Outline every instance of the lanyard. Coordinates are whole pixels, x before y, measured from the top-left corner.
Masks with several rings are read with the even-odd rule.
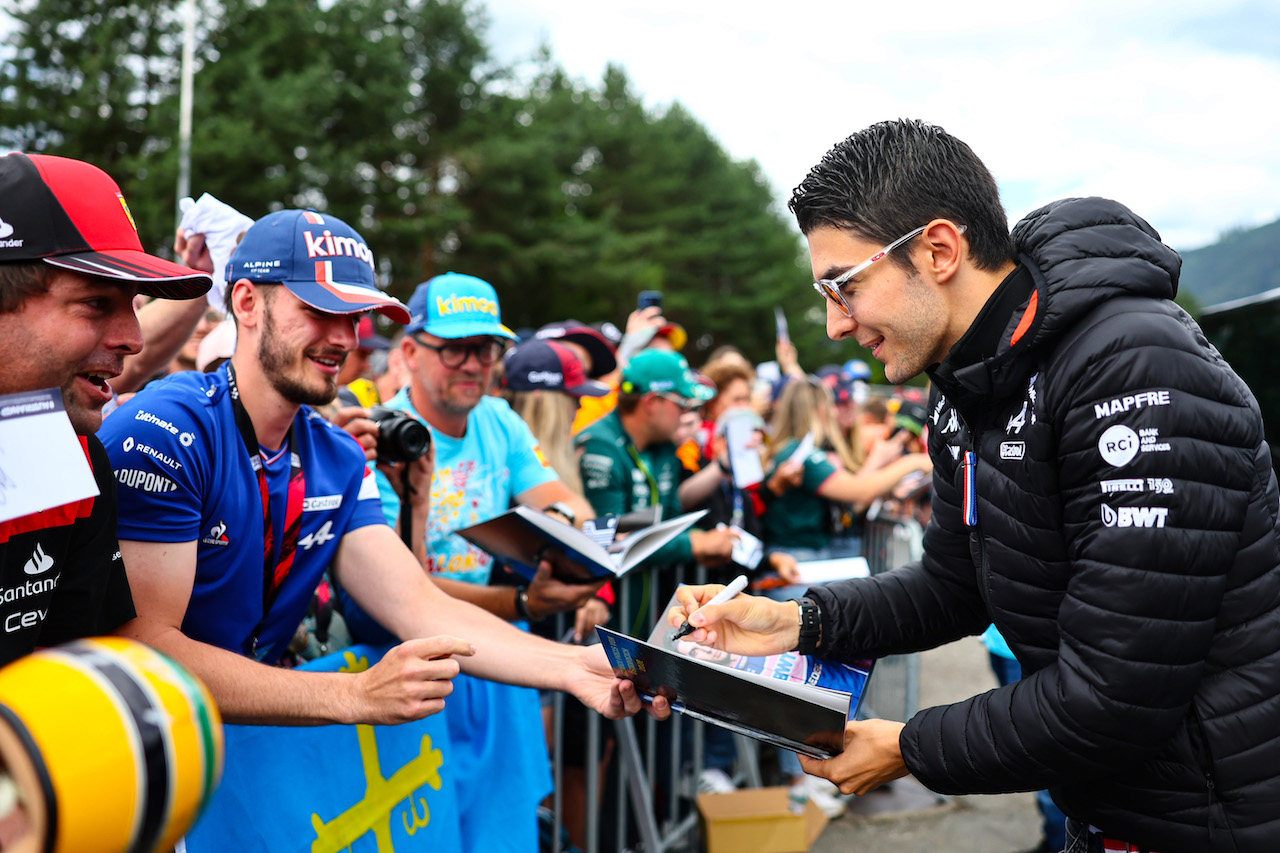
[[[626,449],[639,470],[643,473],[649,483],[651,495],[651,505],[656,506],[661,503],[661,498],[658,485],[648,466],[641,457],[633,444],[628,443]]]
[[[257,477],[263,511],[264,555],[263,578],[263,616],[245,643],[244,650],[248,656],[260,659],[258,639],[268,618],[269,612],[292,568],[299,539],[306,486],[294,426],[290,425],[286,442],[291,461],[291,470],[288,487],[283,538],[277,549],[271,515],[269,485],[263,458],[252,422],[241,400],[232,365],[227,361],[226,368],[236,424]]]

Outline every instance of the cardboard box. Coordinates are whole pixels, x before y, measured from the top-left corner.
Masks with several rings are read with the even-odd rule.
[[[788,787],[771,787],[742,790],[724,794],[698,794],[697,804],[703,818],[704,836],[708,853],[806,853],[825,827],[829,820],[813,802],[806,802],[804,814],[793,814],[788,807]]]

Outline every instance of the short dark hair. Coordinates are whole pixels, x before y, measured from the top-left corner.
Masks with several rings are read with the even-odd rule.
[[[26,262],[0,263],[0,314],[10,313],[19,311],[27,298],[38,293],[47,292],[54,275],[54,268],[42,261]]]
[[[964,226],[975,265],[984,270],[996,270],[1013,258],[1014,250],[996,182],[987,168],[967,145],[939,128],[916,119],[879,122],[849,137],[831,149],[794,190],[788,205],[804,234],[825,225],[852,230],[868,241],[887,244],[934,219],[944,218]],[[893,261],[906,268],[910,243],[893,253]]]

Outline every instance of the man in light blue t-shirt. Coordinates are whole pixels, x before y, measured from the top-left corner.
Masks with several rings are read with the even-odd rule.
[[[496,290],[485,281],[465,274],[447,273],[420,284],[408,303],[411,316],[402,345],[412,381],[386,405],[408,412],[431,427],[434,449],[434,470],[425,535],[425,567],[440,588],[510,621],[525,622],[575,608],[594,595],[600,585],[564,584],[552,578],[547,563],[527,586],[489,585],[494,558],[454,532],[499,515],[517,501],[575,525],[594,515],[588,503],[565,486],[544,459],[528,426],[501,399],[487,395],[495,363],[514,334],[502,324]],[[461,677],[456,680],[446,716],[455,750],[466,753],[455,765],[463,836],[468,850],[524,852],[537,850],[536,808],[551,787],[537,691]],[[367,643],[387,639],[378,626],[340,595],[351,636]],[[399,500],[379,473],[388,518],[399,517]]]

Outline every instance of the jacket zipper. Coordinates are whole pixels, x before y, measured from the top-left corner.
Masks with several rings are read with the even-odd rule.
[[[1204,775],[1207,797],[1207,817],[1208,849],[1214,849],[1214,824],[1212,808],[1216,799],[1223,809],[1223,821],[1229,837],[1232,842],[1232,848],[1238,850],[1228,816],[1225,803],[1220,797],[1215,798],[1216,787],[1212,772],[1213,764],[1208,745],[1208,737],[1194,703],[1189,708],[1190,716],[1198,737],[1194,746],[1194,750]]]
[[[963,431],[964,439],[961,443],[961,498],[962,520],[970,532],[971,554],[975,559],[979,582],[985,600],[990,603],[989,564],[978,518],[978,496],[977,479],[978,451],[980,447],[981,431],[974,431],[957,405],[953,402],[953,407],[959,417]]]

